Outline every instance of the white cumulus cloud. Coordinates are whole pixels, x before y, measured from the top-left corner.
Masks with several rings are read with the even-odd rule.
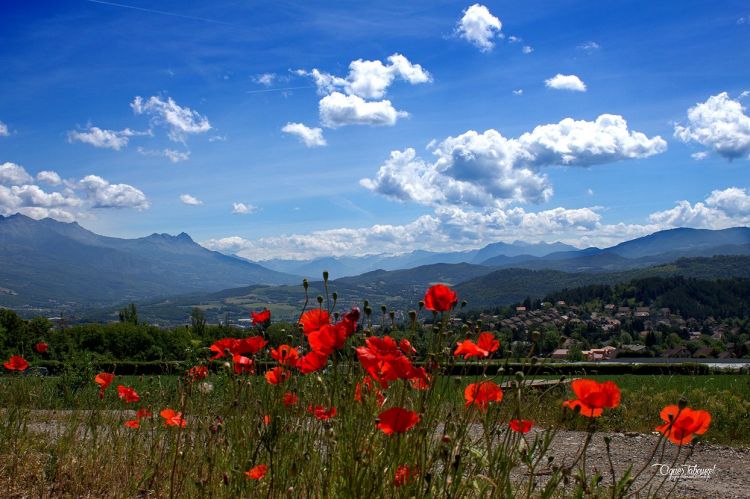
[[[347,125],[395,125],[398,119],[408,116],[407,112],[396,110],[389,100],[373,101],[367,101],[356,95],[345,95],[339,92],[335,92],[322,98],[319,103],[319,111],[321,123],[326,127],[335,128]]]
[[[90,126],[87,131],[68,131],[68,142],[72,142],[77,141],[91,145],[98,148],[108,148],[118,151],[127,146],[130,138],[135,135],[141,134],[127,128],[119,131],[102,129],[94,126]]]
[[[183,143],[188,135],[208,132],[212,128],[208,119],[190,108],[180,106],[170,97],[165,100],[157,96],[152,96],[145,100],[140,96],[136,96],[130,106],[136,114],[147,114],[151,116],[154,124],[167,126],[168,130],[168,135],[171,140]]]
[[[9,185],[15,185],[28,184],[33,182],[33,177],[21,166],[11,162],[7,162],[0,164],[0,184]]]
[[[189,194],[180,194],[179,198],[181,202],[187,205],[196,206],[201,205],[204,203],[202,201],[195,197]]]
[[[277,75],[274,73],[263,73],[255,76],[253,79],[255,82],[267,87],[269,87],[273,84],[275,79]]]
[[[253,206],[253,205],[240,202],[233,202],[232,214],[248,214],[253,213],[257,211],[257,207]]]
[[[426,161],[417,157],[414,149],[392,152],[390,157],[379,169],[375,177],[362,179],[359,183],[366,188],[397,200],[414,202],[425,205],[467,205],[479,207],[503,207],[512,202],[544,202],[551,198],[553,189],[548,177],[539,171],[542,167],[557,165],[590,166],[628,159],[643,158],[666,151],[666,143],[659,135],[649,139],[644,133],[629,130],[627,123],[620,115],[601,115],[593,122],[566,118],[558,123],[539,126],[516,139],[504,137],[500,132],[491,129],[481,133],[472,130],[430,145],[436,160]]]
[[[51,171],[39,171],[36,176],[37,181],[45,183],[51,185],[55,186],[61,184],[62,180],[60,176],[57,172]]]
[[[545,85],[549,88],[561,90],[567,90],[572,91],[585,92],[587,88],[583,81],[577,75],[564,75],[559,73],[551,78],[545,80]]]
[[[282,128],[282,132],[290,134],[298,137],[300,141],[308,147],[320,147],[326,145],[326,141],[323,135],[323,132],[321,128],[313,127],[309,127],[301,123],[295,123],[289,122]]]
[[[494,46],[494,39],[500,36],[502,25],[500,19],[493,15],[486,6],[479,4],[473,4],[465,10],[456,27],[456,34],[477,47],[483,52],[490,52]]]
[[[80,180],[79,185],[85,191],[88,198],[92,203],[92,208],[134,208],[140,210],[149,208],[150,204],[143,192],[133,186],[126,184],[112,184],[97,175],[89,175]]]
[[[705,102],[697,104],[688,110],[688,123],[685,125],[675,124],[674,135],[684,142],[696,142],[713,150],[720,155],[730,160],[735,158],[746,157],[750,154],[750,117],[745,113],[745,109],[739,101],[731,99],[725,91],[717,95],[710,96]]]

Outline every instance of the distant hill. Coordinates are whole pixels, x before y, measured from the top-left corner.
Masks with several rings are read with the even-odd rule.
[[[81,304],[112,303],[194,291],[208,291],[249,284],[277,284],[299,282],[299,278],[265,268],[259,265],[209,250],[197,244],[185,232],[176,236],[156,234],[136,239],[123,239],[101,236],[87,230],[76,223],[63,223],[51,219],[35,220],[19,214],[0,218],[0,306],[36,305],[50,308],[67,304]]]
[[[712,258],[685,258],[669,264],[615,273],[571,273],[551,270],[497,269],[469,264],[438,264],[397,271],[378,270],[354,277],[347,277],[330,281],[329,290],[338,292],[337,311],[361,305],[367,299],[373,308],[376,322],[381,319],[380,306],[385,305],[403,318],[407,310],[415,309],[429,285],[439,282],[450,284],[457,291],[459,298],[468,300],[468,309],[489,309],[522,301],[527,297],[540,298],[552,292],[594,284],[610,284],[639,278],[681,276],[710,280],[721,278],[750,277],[750,256],[717,256]],[[275,319],[293,320],[297,317],[304,302],[304,290],[300,284],[285,286],[249,286],[224,290],[213,293],[197,293],[137,304],[140,316],[152,322],[165,322],[186,321],[193,307],[203,308],[209,321],[214,322],[224,319],[226,313],[232,321],[247,316],[250,310],[270,305]],[[317,296],[325,293],[322,281],[310,281],[308,293],[313,307]],[[94,320],[111,317],[115,308],[105,310],[91,311],[88,318]]]

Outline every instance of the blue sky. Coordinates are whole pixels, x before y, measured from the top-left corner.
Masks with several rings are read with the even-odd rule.
[[[750,119],[745,108],[750,88],[750,9],[746,2],[557,1],[437,2],[307,2],[83,1],[2,3],[0,61],[0,213],[73,220],[98,233],[126,237],[186,231],[205,246],[255,259],[474,248],[497,240],[563,241],[579,245],[607,245],[669,227],[684,226],[715,228],[750,224],[749,178]]]

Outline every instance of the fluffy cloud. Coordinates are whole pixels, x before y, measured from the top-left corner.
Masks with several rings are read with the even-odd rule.
[[[120,131],[101,129],[92,125],[87,131],[72,131],[68,132],[68,141],[71,142],[77,141],[89,144],[98,148],[109,148],[117,151],[127,146],[130,138],[138,133],[127,128]]]
[[[677,124],[674,130],[674,136],[685,142],[696,142],[713,150],[722,156],[728,159],[747,157],[750,152],[750,117],[745,114],[745,109],[738,100],[732,100],[725,91],[717,95],[709,97],[705,102],[697,104],[688,110],[688,122],[685,126]]]
[[[53,171],[39,171],[36,176],[37,181],[51,185],[55,186],[61,184],[62,180],[58,173]]]
[[[263,74],[256,75],[253,79],[255,82],[267,87],[271,86],[276,78],[276,73],[261,73]]]
[[[92,203],[92,208],[134,208],[140,210],[148,208],[150,205],[144,193],[138,189],[128,184],[111,184],[101,177],[94,175],[88,175],[79,182],[80,187],[86,192],[87,197]]]
[[[257,207],[253,206],[253,205],[240,202],[234,202],[232,212],[234,214],[248,214],[253,213],[257,211]]]
[[[0,121],[0,137],[6,137],[10,135],[9,129],[8,128],[6,124]]]
[[[568,118],[557,123],[539,126],[516,139],[503,137],[498,131],[490,129],[482,133],[470,131],[456,137],[450,137],[431,147],[436,159],[430,162],[418,158],[413,148],[392,152],[390,157],[379,169],[374,179],[364,179],[359,182],[366,188],[394,199],[428,205],[468,205],[480,207],[502,207],[512,202],[543,202],[550,199],[553,190],[546,175],[538,171],[542,167],[556,165],[589,166],[627,159],[643,158],[666,151],[666,142],[658,136],[649,138],[642,133],[628,130],[627,122],[619,115],[601,115],[594,121],[578,121]]]
[[[413,64],[403,55],[396,53],[387,58],[388,63],[384,64],[379,60],[366,60],[358,59],[350,63],[348,75],[344,78],[339,77],[314,69],[310,71],[298,70],[297,74],[313,77],[321,95],[326,95],[340,90],[349,95],[353,95],[368,99],[381,99],[385,94],[389,86],[398,78],[413,84],[427,83],[431,81],[431,75],[418,64]]]
[[[170,97],[165,101],[161,97],[153,96],[145,100],[137,95],[130,106],[136,114],[147,114],[151,116],[154,124],[167,126],[170,140],[184,142],[187,135],[204,133],[211,130],[210,120],[187,107],[181,107]]]
[[[335,92],[322,98],[319,103],[319,111],[321,123],[326,127],[335,128],[347,125],[394,125],[399,118],[409,116],[406,112],[396,110],[389,100],[375,101],[367,101],[356,95],[345,95],[339,92]]]
[[[649,216],[650,221],[664,228],[677,227],[688,227],[717,229],[745,225],[750,225],[750,197],[744,188],[731,187],[723,190],[715,190],[702,202],[697,202],[693,204],[686,200],[678,201],[674,208],[654,213]]]
[[[289,122],[282,128],[282,132],[297,136],[300,140],[303,143],[308,147],[320,147],[326,145],[326,141],[323,136],[323,132],[321,128],[312,128],[300,123],[293,123]]]
[[[6,162],[0,165],[0,184],[9,185],[15,185],[28,184],[34,181],[33,179],[22,166],[10,162]]]
[[[463,16],[458,22],[456,29],[456,34],[476,46],[483,52],[491,51],[494,46],[494,38],[499,37],[502,26],[501,22],[498,18],[491,14],[488,8],[480,4],[474,4],[468,8],[463,12]]]
[[[700,151],[702,152],[698,152],[691,154],[691,158],[697,161],[701,161],[705,159],[709,156],[709,153],[705,151]]]
[[[559,73],[551,78],[545,80],[545,85],[549,88],[561,90],[566,90],[582,92],[586,92],[586,86],[582,80],[576,75],[564,75]]]
[[[138,147],[137,150],[138,153],[145,156],[150,156],[165,157],[169,159],[172,163],[175,163],[188,160],[190,156],[190,151],[179,151],[172,149],[166,148],[162,150],[154,150]]]
[[[41,171],[36,174],[36,181],[53,186],[64,185],[61,191],[48,191],[34,183],[34,178],[21,166],[10,163],[0,164],[0,214],[9,215],[18,212],[37,219],[48,217],[63,221],[71,221],[85,215],[84,211],[90,208],[120,208],[131,207],[139,209],[148,208],[149,204],[144,194],[139,190],[127,184],[111,184],[100,177],[92,175],[85,177],[80,182],[63,181],[58,173],[50,170]],[[70,210],[75,209],[75,213]]]
[[[522,52],[525,54],[529,54],[533,52],[534,51],[533,47],[527,45],[522,47]]]
[[[203,203],[202,201],[191,195],[187,194],[181,194],[179,197],[180,201],[185,204],[193,206],[202,205]]]

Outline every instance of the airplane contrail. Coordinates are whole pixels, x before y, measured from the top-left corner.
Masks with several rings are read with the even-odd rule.
[[[145,12],[176,17],[184,19],[200,21],[230,26],[235,26],[234,24],[217,20],[192,16],[170,12],[123,4],[101,0],[86,0],[90,3],[94,3],[124,8]]]

